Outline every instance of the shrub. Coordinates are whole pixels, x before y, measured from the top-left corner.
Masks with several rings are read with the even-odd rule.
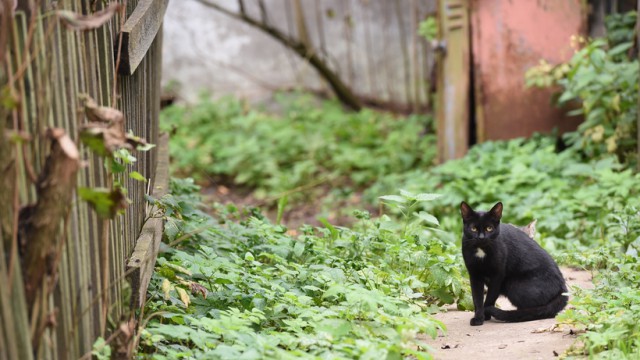
[[[638,89],[640,66],[636,57],[629,54],[634,42],[634,28],[636,21],[636,12],[609,16],[606,21],[607,37],[591,40],[573,36],[574,45],[577,50],[569,62],[553,66],[543,61],[537,66],[527,71],[526,81],[529,86],[554,86],[559,85],[562,90],[557,100],[560,105],[579,103],[579,108],[569,113],[576,115],[584,115],[585,120],[576,131],[565,135],[568,143],[581,150],[590,158],[597,158],[616,153],[620,160],[627,165],[635,165],[637,161],[637,125]]]

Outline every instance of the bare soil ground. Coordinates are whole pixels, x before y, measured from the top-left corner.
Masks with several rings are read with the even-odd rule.
[[[436,318],[444,323],[447,330],[446,335],[441,334],[435,339],[426,336],[422,339],[434,349],[434,359],[472,359],[476,360],[495,359],[505,360],[516,359],[554,359],[565,351],[576,341],[577,337],[569,327],[556,327],[555,319],[550,319],[519,323],[502,323],[491,320],[486,322],[481,326],[470,326],[469,322],[472,317],[472,312],[457,311],[453,307],[450,311],[437,314]],[[561,269],[570,288],[574,285],[583,288],[593,288],[591,272],[565,268]],[[501,307],[506,309],[513,308],[506,298],[502,297],[498,301]]]

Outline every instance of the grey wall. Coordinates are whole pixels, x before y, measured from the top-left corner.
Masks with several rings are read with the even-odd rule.
[[[404,104],[424,104],[429,71],[432,61],[425,41],[415,34],[418,24],[435,6],[435,0],[424,1],[410,0],[301,0],[310,39],[318,51],[326,57],[331,65],[354,90],[363,97]],[[275,89],[294,88],[327,89],[314,70],[295,54],[261,31],[200,4],[195,0],[171,0],[165,17],[163,78],[165,83],[176,81],[181,84],[180,96],[192,101],[203,88],[216,95],[233,94],[257,101],[269,96]],[[289,0],[265,0],[270,24],[289,34],[297,35],[293,2]],[[253,17],[260,18],[257,0],[245,0],[248,12]],[[237,1],[226,0],[216,2],[236,11]]]

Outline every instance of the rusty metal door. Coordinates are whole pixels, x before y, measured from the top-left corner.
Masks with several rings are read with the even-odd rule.
[[[548,0],[526,1],[494,0],[471,0],[470,18],[472,39],[473,79],[475,100],[474,119],[477,125],[476,142],[488,140],[506,139],[531,135],[535,132],[548,132],[555,128],[564,131],[574,129],[580,121],[579,117],[567,118],[564,110],[553,106],[552,96],[556,89],[525,88],[524,74],[526,70],[538,64],[541,58],[552,64],[568,61],[574,53],[570,45],[570,36],[575,35],[586,34],[586,8],[583,0]]]
[[[575,129],[582,119],[566,117],[564,110],[553,105],[553,94],[557,89],[525,88],[524,73],[543,59],[552,64],[568,61],[574,53],[570,45],[570,35],[584,35],[586,31],[586,11],[582,0],[548,0],[526,1],[498,0],[438,0],[439,33],[438,52],[438,68],[437,121],[439,160],[444,161],[464,156],[470,144],[490,140],[507,139],[531,135],[535,132],[549,132],[555,128],[564,131]]]
[[[436,47],[438,54],[436,115],[437,119],[438,146],[439,162],[461,157],[467,152],[469,141],[470,81],[470,44],[469,21],[469,0],[438,0],[439,43]]]

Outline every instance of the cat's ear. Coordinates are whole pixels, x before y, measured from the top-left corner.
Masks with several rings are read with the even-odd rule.
[[[504,205],[500,202],[496,203],[489,212],[493,218],[497,219],[495,220],[500,220],[502,216],[503,206]]]
[[[535,236],[536,228],[536,224],[537,220],[534,220],[526,226],[524,227],[522,227],[522,229],[530,238],[534,238]]]
[[[475,213],[471,207],[465,202],[461,202],[460,208],[462,219],[465,221],[469,220],[474,213]]]

